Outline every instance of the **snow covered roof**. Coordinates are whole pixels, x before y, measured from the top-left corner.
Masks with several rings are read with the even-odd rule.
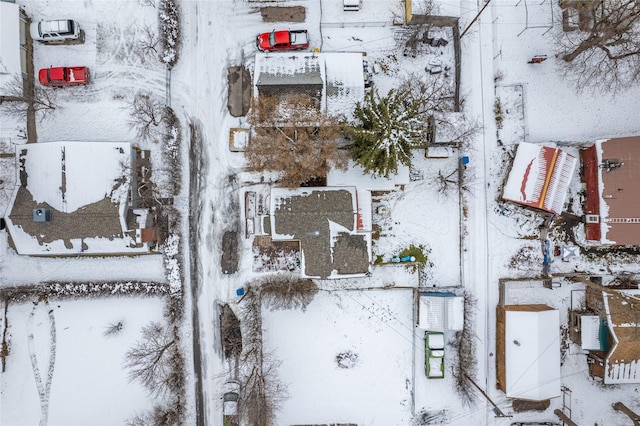
[[[425,330],[432,331],[446,331],[453,330],[458,331],[463,329],[464,321],[464,298],[450,293],[445,294],[435,293],[422,293],[419,299],[419,318],[418,327]]]
[[[311,277],[332,278],[348,276],[362,276],[369,271],[371,244],[371,223],[364,224],[363,220],[371,221],[371,215],[360,215],[358,205],[359,200],[355,187],[343,188],[318,187],[293,189],[275,188],[271,190],[270,223],[273,240],[300,240],[302,255],[301,271],[303,275]],[[363,201],[370,203],[370,199]]]
[[[607,349],[608,344],[606,340],[606,331],[604,336],[602,335],[601,330],[602,329],[601,325],[603,322],[600,316],[596,315],[582,315],[580,322],[581,326],[580,330],[581,336],[581,348],[584,350],[594,350],[599,351]]]
[[[574,157],[561,149],[521,142],[518,146],[515,158],[504,189],[502,198],[520,204],[532,207],[559,215],[562,211],[568,188],[578,160]]]
[[[640,186],[636,184],[640,179],[640,136],[604,140],[595,142],[592,147],[584,151],[584,173],[587,189],[586,214],[595,215],[597,219],[587,224],[587,239],[607,244],[628,245],[640,245],[640,205],[637,201],[640,197]]]
[[[20,48],[19,7],[17,4],[0,1],[0,95],[6,95],[3,90],[4,86],[13,79],[16,74],[20,75],[21,71],[20,56]]]
[[[350,160],[346,170],[331,169],[327,175],[327,186],[337,187],[346,186],[354,186],[360,189],[372,191],[387,191],[394,190],[397,185],[405,185],[410,182],[409,167],[399,164],[397,173],[387,178],[365,173],[363,168]]]
[[[254,76],[256,89],[261,86],[280,85],[322,85],[325,79],[324,72],[324,67],[319,56],[312,53],[289,53],[275,54],[257,53],[255,60],[255,69]]]
[[[326,110],[332,114],[337,115],[344,115],[350,118],[357,103],[363,101],[365,88],[364,83],[363,56],[359,53],[322,53],[325,62],[326,76]]]
[[[640,383],[640,338],[640,326],[638,321],[640,301],[640,290],[623,290],[616,292],[615,297],[603,291],[603,297],[609,328],[613,343],[605,362],[604,384]]]
[[[505,306],[504,357],[506,382],[506,397],[531,400],[543,400],[560,396],[560,334],[559,311],[545,305],[517,305],[513,306]]]
[[[364,81],[363,58],[361,53],[280,53],[273,54],[257,53],[255,60],[254,79],[255,83],[253,95],[257,97],[259,93],[270,93],[278,88],[283,88],[290,92],[297,87],[307,90],[317,87],[321,89],[321,104],[328,113],[338,116],[342,115],[350,117],[357,102],[361,102],[364,98]]]
[[[44,255],[88,253],[120,253],[136,251],[148,251],[147,247],[135,247],[135,235],[129,235],[125,215],[128,205],[131,176],[132,149],[130,143],[92,142],[42,142],[35,144],[20,145],[16,147],[16,156],[19,161],[19,184],[14,192],[7,219],[7,224],[19,253]],[[35,211],[41,209],[51,212],[48,221],[35,221]]]

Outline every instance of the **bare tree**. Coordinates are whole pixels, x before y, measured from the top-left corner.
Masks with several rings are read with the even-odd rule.
[[[49,116],[58,107],[56,103],[56,90],[52,89],[25,83],[21,76],[16,74],[4,87],[5,96],[0,96],[0,111],[7,115],[17,119],[23,119],[31,108],[35,112],[41,112],[40,121]]]
[[[175,410],[159,406],[154,406],[154,408],[147,412],[138,413],[131,418],[127,420],[125,424],[128,426],[170,426],[177,425],[182,423],[179,413]]]
[[[276,274],[262,279],[259,289],[263,303],[268,307],[272,309],[300,309],[305,310],[307,306],[313,299],[318,290],[317,285],[311,280],[288,274]]]
[[[245,151],[249,170],[260,171],[269,170],[283,173],[282,182],[285,186],[296,187],[315,178],[324,178],[329,170],[333,167],[344,169],[347,163],[347,157],[338,151],[338,140],[341,136],[340,124],[336,118],[320,111],[309,98],[299,97],[291,97],[281,102],[279,98],[274,96],[260,96],[256,101],[253,110],[248,117],[255,131]]]
[[[582,31],[563,31],[559,37],[560,56],[567,66],[565,75],[574,80],[579,91],[587,87],[600,90],[616,92],[638,82],[640,74],[640,3],[636,0],[596,0],[598,1],[580,2],[581,14],[591,17],[592,21],[589,25],[582,26]]]
[[[106,330],[102,333],[106,337],[112,337],[118,335],[122,330],[124,326],[124,321],[122,318],[121,320],[110,323],[105,329]]]
[[[455,112],[454,88],[445,80],[439,77],[433,78],[419,74],[411,74],[403,79],[399,89],[407,93],[407,102],[416,104],[418,112],[430,118],[423,122],[423,146],[425,147],[436,141],[459,146],[466,145],[482,128],[478,121],[470,119],[460,112]]]
[[[146,387],[153,396],[161,396],[171,392],[180,394],[184,386],[184,378],[181,369],[184,361],[177,344],[178,340],[176,330],[166,327],[156,322],[153,322],[142,328],[142,337],[125,355],[125,365],[129,370],[129,379],[138,381]]]
[[[145,91],[138,91],[127,103],[127,108],[129,109],[131,116],[129,123],[130,127],[136,131],[138,137],[146,140],[156,138],[162,130],[161,125],[165,107],[161,99]]]
[[[450,173],[446,174],[441,170],[438,171],[438,175],[436,180],[437,188],[439,193],[444,194],[448,193],[451,188],[454,187],[457,189],[459,184],[458,179],[458,169],[456,168]]]
[[[156,30],[147,24],[146,24],[141,27],[141,35],[136,41],[136,47],[140,54],[141,61],[144,63],[150,60],[157,60],[158,51],[159,37]]]
[[[456,362],[452,367],[452,376],[454,377],[456,390],[465,405],[470,406],[478,399],[473,381],[475,377],[477,369],[477,360],[475,339],[477,338],[473,330],[475,322],[473,320],[477,304],[476,300],[471,294],[467,293],[464,296],[464,321],[463,330],[456,332],[454,346],[457,350],[457,358]]]
[[[264,351],[262,331],[261,304],[260,295],[249,286],[244,296],[242,309],[243,327],[243,353],[241,357],[242,405],[240,414],[245,423],[257,426],[271,426],[275,424],[276,414],[282,401],[286,396],[286,389],[279,379],[278,374],[278,368],[280,364],[271,354]]]

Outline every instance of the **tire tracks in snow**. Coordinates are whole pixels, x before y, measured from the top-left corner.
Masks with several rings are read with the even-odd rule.
[[[48,310],[49,336],[49,361],[45,383],[43,383],[37,359],[36,350],[33,321],[39,305],[40,301],[34,303],[32,310],[27,321],[27,332],[28,350],[41,406],[41,415],[39,425],[43,426],[47,425],[48,419],[49,398],[52,380],[54,371],[56,354],[56,333],[55,318],[52,310],[49,306],[48,301],[44,301],[44,305]]]

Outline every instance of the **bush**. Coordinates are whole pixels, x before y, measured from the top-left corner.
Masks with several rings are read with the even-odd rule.
[[[178,62],[179,54],[181,29],[180,24],[180,12],[178,6],[174,0],[161,0],[159,4],[159,25],[160,41],[162,48],[160,55],[161,62],[166,63],[168,67],[173,67]]]
[[[424,247],[420,246],[417,247],[411,244],[410,247],[405,249],[401,251],[399,257],[413,256],[415,258],[415,262],[421,263],[423,267],[427,265],[428,258],[424,252]]]

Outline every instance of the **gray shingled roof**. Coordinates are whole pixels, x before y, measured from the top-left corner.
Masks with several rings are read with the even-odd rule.
[[[354,231],[355,221],[354,201],[352,197],[352,193],[346,190],[314,190],[309,193],[280,198],[279,203],[273,211],[275,228],[275,234],[288,235],[295,239],[300,241],[304,259],[304,271],[307,276],[329,277],[334,269],[342,275],[367,273],[369,265],[367,242],[364,235],[341,232],[337,235],[331,235],[331,222],[340,225],[350,231]],[[336,238],[333,254],[331,246],[332,238]]]

